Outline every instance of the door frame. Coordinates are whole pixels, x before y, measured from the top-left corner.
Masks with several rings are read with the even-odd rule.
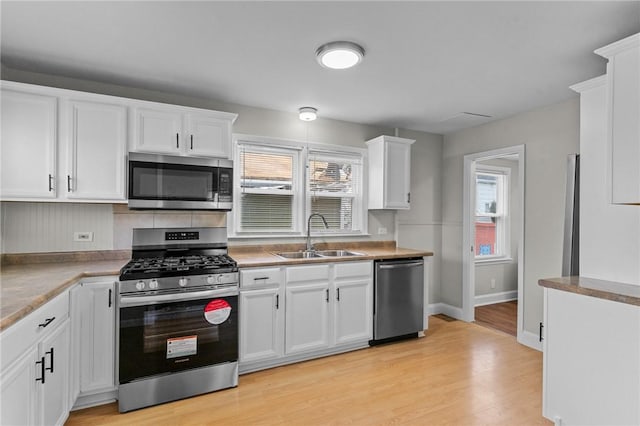
[[[517,318],[517,339],[519,343],[524,335],[524,323],[523,319],[524,309],[524,243],[525,209],[525,145],[517,145],[509,147],[464,155],[463,210],[463,293],[462,313],[464,321],[471,322],[475,320],[474,306],[475,292],[475,264],[473,255],[475,247],[475,229],[472,225],[475,214],[473,207],[475,203],[475,180],[473,179],[478,161],[490,160],[510,155],[518,155],[518,184],[520,189],[518,200],[520,216],[519,226],[517,230],[518,297]]]

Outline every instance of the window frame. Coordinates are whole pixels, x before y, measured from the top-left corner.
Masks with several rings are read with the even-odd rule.
[[[354,229],[357,224],[359,229],[353,231],[337,230],[311,230],[311,235],[317,237],[348,236],[368,236],[367,183],[367,149],[330,144],[243,134],[233,134],[232,145],[234,164],[234,186],[233,209],[227,215],[227,226],[229,238],[289,238],[306,236],[307,219],[311,212],[311,192],[309,188],[309,177],[308,164],[311,152],[348,157],[360,157],[361,165],[361,174],[358,184],[359,194],[354,194],[354,203],[352,207],[352,221]],[[241,211],[240,196],[242,192],[241,181],[240,152],[243,145],[257,148],[266,152],[284,152],[288,151],[297,153],[297,171],[294,163],[294,169],[292,187],[293,198],[292,217],[292,231],[272,230],[258,231],[240,229]]]
[[[479,264],[494,263],[504,263],[512,260],[511,249],[511,215],[510,211],[511,197],[510,189],[511,183],[511,169],[506,167],[482,164],[476,166],[473,178],[475,191],[474,198],[474,218],[473,227],[477,222],[477,218],[480,217],[496,218],[496,252],[500,248],[500,253],[489,255],[480,255],[476,254],[475,242],[473,254],[475,263]],[[477,177],[482,174],[498,176],[497,187],[496,213],[485,213],[479,214],[477,210]]]

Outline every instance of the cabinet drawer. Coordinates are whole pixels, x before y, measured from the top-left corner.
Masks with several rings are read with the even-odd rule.
[[[294,282],[298,282],[319,281],[319,280],[326,281],[329,279],[329,265],[312,265],[308,266],[288,267],[286,271],[286,278],[287,284]]]
[[[373,266],[371,261],[362,261],[356,262],[335,263],[335,278],[337,279],[357,277],[371,277],[373,273]]]
[[[279,286],[283,281],[283,271],[277,267],[272,268],[240,269],[240,286],[244,289],[248,288],[267,287],[272,287]]]
[[[69,314],[69,292],[67,290],[5,330],[0,336],[0,351],[2,359],[2,366],[4,367],[8,365],[40,340],[47,336],[61,324],[62,324]]]

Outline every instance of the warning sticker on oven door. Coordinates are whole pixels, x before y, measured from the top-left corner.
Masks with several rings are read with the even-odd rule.
[[[191,336],[186,336],[174,338],[167,339],[167,354],[166,358],[168,359],[197,354],[197,335],[193,335]]]
[[[228,302],[222,299],[214,299],[207,304],[204,309],[204,315],[206,320],[211,324],[218,325],[226,321],[229,317],[231,313],[231,307]]]

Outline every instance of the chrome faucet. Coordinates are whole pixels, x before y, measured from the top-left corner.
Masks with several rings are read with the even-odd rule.
[[[317,216],[321,218],[323,222],[325,228],[328,229],[329,227],[325,217],[318,213],[313,213],[309,216],[307,224],[306,249],[306,251],[314,251],[315,249],[313,245],[311,244],[310,235],[310,226],[311,218],[315,216]]]

